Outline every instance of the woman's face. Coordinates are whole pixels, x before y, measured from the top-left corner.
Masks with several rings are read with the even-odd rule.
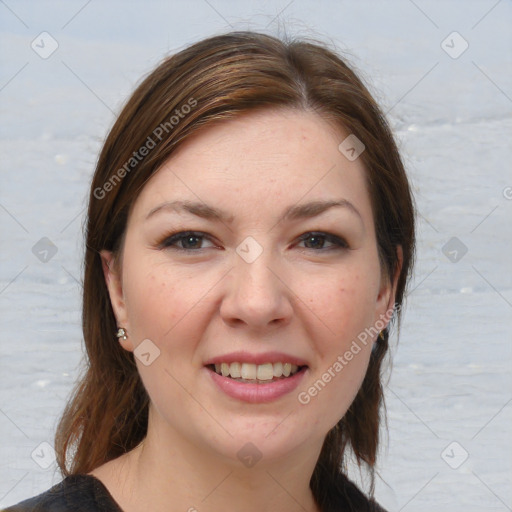
[[[337,147],[350,133],[340,133],[315,114],[289,110],[256,112],[209,127],[188,140],[147,183],[130,211],[119,274],[104,266],[118,325],[125,327],[129,338],[121,343],[128,350],[135,350],[138,369],[151,400],[153,426],[160,432],[211,453],[235,459],[249,455],[269,460],[303,449],[319,449],[326,434],[346,412],[362,382],[376,334],[364,330],[383,325],[394,299],[392,287],[381,274],[369,195],[365,183],[365,170],[360,158],[350,161]],[[108,252],[101,253],[105,263],[112,257]]]

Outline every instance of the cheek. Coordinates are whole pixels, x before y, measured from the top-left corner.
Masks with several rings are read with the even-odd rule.
[[[183,284],[178,273],[162,265],[154,265],[150,261],[146,262],[140,260],[136,261],[132,259],[125,262],[126,277],[124,290],[126,307],[132,333],[136,338],[135,342],[147,338],[151,339],[158,345],[167,337],[174,327],[185,316],[196,296],[194,289]]]
[[[365,339],[359,337],[372,322],[374,310],[368,297],[362,296],[360,287],[346,286],[333,286],[330,292],[324,295],[322,322],[330,328],[322,330],[323,334],[312,338],[315,344],[316,360],[309,379],[301,388],[298,401],[307,407],[306,414],[311,418],[317,418],[326,433],[345,415],[360,388],[366,373],[371,352],[373,341],[369,336]]]
[[[167,267],[159,262],[133,258],[126,262],[127,280],[125,290],[126,306],[131,329],[130,335],[136,348],[142,340],[150,339],[160,351],[158,356],[148,367],[136,358],[139,373],[154,405],[165,404],[169,396],[173,396],[177,411],[187,401],[178,382],[183,380],[180,376],[180,372],[192,359],[195,346],[194,341],[197,337],[197,323],[190,320],[202,309],[199,303],[204,291],[198,280],[190,280],[183,276],[179,269]]]
[[[304,288],[309,298],[303,302],[316,307],[312,310],[326,328],[311,334],[314,341],[317,359],[310,378],[303,391],[302,400],[316,403],[311,410],[316,409],[318,414],[323,416],[328,428],[335,425],[345,413],[358,392],[366,373],[374,339],[365,335],[365,330],[371,326],[374,318],[378,283],[370,268],[362,269],[348,268],[343,272],[339,272],[334,278],[322,280],[317,287],[311,286]]]
[[[322,396],[319,401],[320,410],[328,411],[330,427],[334,426],[346,413],[356,396],[361,386],[365,376],[368,365],[371,352],[371,345],[367,344],[366,346],[361,344],[356,345],[350,344],[344,351],[340,351],[335,360],[325,367],[320,378],[315,381],[315,388],[319,387],[318,382],[320,381],[325,384],[325,389],[320,387]]]
[[[372,276],[372,272],[348,269],[335,275],[314,284],[310,283],[302,287],[306,296],[304,301],[325,327],[323,338],[330,349],[342,350],[346,342],[356,337],[361,331],[370,326],[375,314],[377,291],[378,284]]]

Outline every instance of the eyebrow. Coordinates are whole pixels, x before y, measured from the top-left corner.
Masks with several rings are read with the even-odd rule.
[[[234,215],[230,215],[224,211],[210,206],[202,202],[176,200],[165,202],[153,208],[147,215],[146,220],[161,211],[182,212],[187,212],[205,219],[231,224],[234,219]],[[362,216],[356,207],[349,201],[345,199],[340,199],[336,200],[322,200],[314,201],[300,205],[293,205],[287,208],[278,221],[291,221],[315,217],[334,207],[340,207],[345,208],[357,216],[363,221]]]

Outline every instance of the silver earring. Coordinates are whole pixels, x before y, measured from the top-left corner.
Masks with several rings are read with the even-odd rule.
[[[119,340],[126,340],[127,338],[127,333],[125,329],[123,328],[119,328],[116,335]]]

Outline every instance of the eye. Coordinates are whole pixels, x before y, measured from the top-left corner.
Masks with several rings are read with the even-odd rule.
[[[305,243],[306,249],[319,250],[325,250],[348,249],[349,247],[346,241],[339,237],[335,235],[329,233],[321,232],[310,232],[300,236],[300,241]],[[327,247],[324,246],[327,241],[331,245]]]
[[[194,231],[183,231],[176,233],[166,235],[158,245],[159,249],[172,249],[189,252],[195,252],[212,247],[216,247],[205,233]],[[299,237],[300,243],[305,243],[305,249],[317,251],[326,251],[349,248],[347,242],[338,236],[329,233],[321,232],[308,232]],[[203,246],[205,240],[209,240],[210,246],[206,247]]]
[[[168,235],[158,245],[160,249],[169,248],[184,251],[197,251],[206,247],[201,247],[203,244],[203,239],[207,238],[206,234],[200,232],[190,231],[184,231],[169,235]],[[211,247],[215,247],[212,243]]]

